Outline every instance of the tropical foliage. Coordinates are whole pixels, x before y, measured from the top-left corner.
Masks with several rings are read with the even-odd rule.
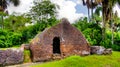
[[[9,15],[6,13],[4,13],[4,11],[7,7],[7,5],[12,1],[15,6],[19,5],[20,1],[18,0],[1,0],[0,5],[3,10],[1,10],[0,15],[1,15],[0,20],[0,47],[9,47],[22,44],[23,43],[28,43],[37,33],[41,32],[46,28],[48,28],[58,23],[60,21],[56,19],[57,11],[58,8],[59,10],[59,6],[58,6],[50,1],[51,0],[39,0],[34,1],[34,5],[31,9],[29,13],[21,15]],[[120,4],[120,1],[118,0],[81,0],[83,1],[83,5],[87,6],[88,10],[88,17],[81,18],[73,24],[73,25],[81,31],[83,31],[82,32],[88,41],[91,45],[99,45],[104,46],[107,48],[112,48],[115,50],[120,50],[120,19],[117,15],[117,12],[114,13],[112,9],[116,3],[119,4]],[[101,15],[100,12],[102,12],[102,16],[99,15]],[[91,14],[90,12],[91,9]],[[92,11],[95,10],[94,12]],[[4,15],[4,19],[3,17]],[[7,2],[9,3],[6,3]]]
[[[0,28],[4,28],[4,17],[7,13],[8,15],[8,11],[6,11],[7,7],[11,2],[12,4],[13,2],[14,6],[18,6],[20,4],[20,0],[0,0],[0,16],[1,22],[0,20],[1,24],[0,22]]]
[[[30,14],[30,18],[31,16],[33,20],[38,21],[44,21],[45,23],[46,19],[48,19],[54,17],[56,17],[57,10],[55,9],[58,9],[58,6],[50,1],[51,0],[46,0],[40,1],[41,0],[37,1],[34,1],[35,7],[34,5],[30,11],[29,16]]]

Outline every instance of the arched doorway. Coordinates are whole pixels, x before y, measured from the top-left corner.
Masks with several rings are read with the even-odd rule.
[[[54,53],[61,54],[60,47],[60,38],[58,37],[54,37],[53,42],[53,53],[56,54]]]

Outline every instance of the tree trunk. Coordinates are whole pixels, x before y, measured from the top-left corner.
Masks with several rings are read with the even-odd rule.
[[[111,42],[113,46],[114,42],[114,23],[112,21],[112,30],[111,28],[112,32],[112,42]]]
[[[91,7],[92,5],[91,12],[91,21],[93,21],[93,0],[91,0]]]
[[[93,21],[93,8],[91,8],[91,21]]]
[[[3,15],[1,15],[1,19],[2,25],[2,29],[4,29],[4,24]]]
[[[106,27],[106,21],[107,23],[106,18],[106,7],[104,1],[102,4],[103,9],[102,7],[102,11],[103,21],[102,34],[102,39],[104,42],[106,35],[105,36]]]
[[[111,29],[112,34],[111,43],[113,46],[114,42],[114,22],[113,18],[114,20],[113,12],[114,11],[110,10],[110,17]],[[109,9],[112,9],[112,5],[111,8]]]
[[[88,22],[90,22],[90,11],[89,7],[87,7],[88,9]]]

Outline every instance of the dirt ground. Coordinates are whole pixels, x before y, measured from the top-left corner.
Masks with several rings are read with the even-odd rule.
[[[6,67],[29,67],[33,65],[40,64],[43,62],[38,62],[36,63],[27,63],[15,65],[5,66]]]

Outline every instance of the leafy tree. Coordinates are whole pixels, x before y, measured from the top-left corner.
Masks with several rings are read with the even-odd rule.
[[[87,22],[87,18],[83,18],[79,20],[74,23],[73,25],[79,29],[85,36],[88,41],[91,45],[95,45],[99,46],[97,45],[104,46],[106,48],[113,48],[111,49],[119,51],[120,49],[120,32],[119,31],[115,32],[116,31],[112,32],[111,31],[108,27],[106,30],[106,40],[102,40],[102,36],[101,38],[102,34],[102,30],[101,25],[96,23],[97,22],[89,22],[91,23]],[[112,41],[111,37],[112,39],[112,35],[114,32],[114,44],[112,44],[112,42],[110,41]],[[113,25],[116,26],[117,23],[119,24],[119,22],[118,19],[116,17],[117,20],[116,21],[118,21],[118,22],[117,22]]]
[[[29,42],[30,39],[34,38],[34,36],[40,32],[41,32],[46,28],[48,28],[58,23],[59,21],[55,18],[51,18],[47,20],[48,22],[47,23],[42,21],[37,22],[36,24],[25,27],[21,28],[18,32],[20,32],[22,35],[22,41],[25,42]]]
[[[75,23],[73,25],[79,29],[81,32],[82,30],[82,32],[85,36],[87,40],[88,40],[91,45],[100,45],[102,39],[101,34],[102,34],[101,30],[102,30],[100,26],[94,22],[90,22],[90,23],[87,22],[87,18],[82,18],[84,19],[81,19]]]
[[[0,12],[2,13],[0,13],[2,25],[2,28],[4,28],[4,24],[3,17],[4,15],[3,14],[4,12],[8,14],[8,11],[5,12],[5,10],[10,3],[13,3],[15,5],[13,6],[18,6],[20,2],[20,0],[0,0]]]
[[[57,5],[53,3],[49,0],[41,0],[43,1],[37,0],[39,1],[34,1],[34,5],[30,11],[30,13],[29,13],[32,18],[36,21],[46,21],[46,19],[48,19],[52,17],[55,17],[57,12],[57,10],[55,10],[59,7]]]
[[[7,14],[3,12],[0,12],[0,28],[4,28],[4,21],[3,18],[4,20],[3,16],[7,16]]]
[[[24,28],[26,23],[30,23],[30,20],[32,19],[28,18],[27,18],[23,15],[16,16],[14,15],[9,15],[9,17],[8,15],[6,19],[5,17],[4,24],[4,28],[7,29],[14,31],[16,31],[22,28],[23,26]]]
[[[22,44],[22,38],[21,40],[22,36],[21,33],[17,33],[9,31],[4,29],[0,29],[0,48],[10,47],[13,46]]]
[[[112,18],[109,23],[109,26],[111,30],[112,33],[111,36],[112,34],[111,43],[114,44],[114,32],[118,32],[120,24],[120,19],[117,15],[117,10],[116,12],[112,14]]]

